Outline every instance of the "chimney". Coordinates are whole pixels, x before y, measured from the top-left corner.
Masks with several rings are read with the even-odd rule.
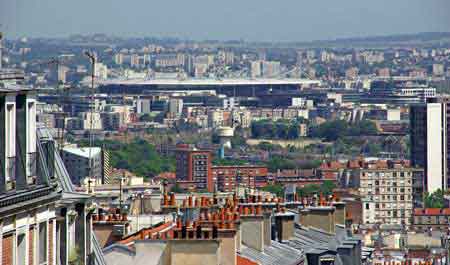
[[[346,206],[344,202],[333,202],[332,204],[335,208],[335,220],[336,224],[344,225],[345,226],[346,209],[345,205]]]
[[[220,240],[209,239],[193,240],[169,240],[168,242],[169,246],[166,248],[170,253],[169,257],[165,260],[168,262],[163,264],[183,264],[187,265],[200,264],[221,264],[220,249]]]
[[[177,212],[178,209],[176,201],[175,194],[173,193],[170,194],[170,199],[167,198],[166,195],[163,195],[163,205],[161,208],[162,213],[167,214],[174,213],[172,212]],[[166,204],[168,205],[165,205]]]
[[[258,215],[249,215],[246,207],[244,210],[245,215],[241,215],[241,238],[242,244],[252,248],[261,252],[264,250],[264,218],[262,214]]]
[[[235,220],[236,238],[236,249],[239,253],[241,251],[242,239],[241,221],[237,219],[238,214],[237,216],[236,214],[234,218]]]
[[[299,218],[300,224],[307,227],[311,227],[325,231],[334,234],[335,232],[335,208],[331,206],[318,206],[316,207],[310,207],[303,209],[299,211]]]
[[[264,221],[264,244],[265,246],[269,246],[271,245],[272,235],[272,225],[271,212],[267,211],[263,213]]]
[[[280,242],[286,241],[292,238],[294,235],[295,230],[294,225],[294,220],[295,216],[294,214],[283,211],[275,214],[275,225],[276,229],[277,239]]]
[[[225,265],[236,265],[237,263],[237,257],[236,253],[237,247],[237,235],[236,230],[232,229],[219,229],[218,232],[218,236],[220,240],[220,260],[221,260],[220,264]]]

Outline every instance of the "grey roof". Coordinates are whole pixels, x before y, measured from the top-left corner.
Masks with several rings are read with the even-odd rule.
[[[240,255],[258,263],[262,265],[281,265],[279,264],[288,265],[292,265],[297,264],[305,259],[305,253],[301,250],[292,247],[286,244],[280,243],[276,241],[271,241],[271,246],[265,246],[263,252],[261,252],[252,248],[242,245]]]
[[[122,244],[118,244],[116,243],[114,244],[113,244],[104,248],[103,251],[104,254],[115,251],[120,251],[124,253],[126,253],[131,256],[135,256],[136,254],[136,253],[135,249],[130,248]]]
[[[335,256],[335,265],[339,265],[343,264],[342,260],[337,250],[339,248],[347,248],[351,249],[360,244],[360,239],[349,235],[344,226],[338,225],[336,227],[336,234],[329,233],[320,229],[296,225],[294,237],[284,243],[294,248],[304,250],[307,255],[312,254],[321,256]],[[367,253],[365,253],[366,257]]]

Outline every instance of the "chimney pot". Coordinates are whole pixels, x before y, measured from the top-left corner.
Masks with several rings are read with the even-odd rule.
[[[169,205],[168,196],[166,192],[163,197],[163,204],[164,206],[168,206]]]
[[[196,228],[196,237],[197,239],[201,239],[202,235],[202,229],[200,225],[199,224]]]
[[[195,203],[195,207],[199,207],[200,206],[200,202],[199,198],[196,198]]]
[[[171,206],[175,206],[176,205],[175,194],[176,193],[171,193],[170,202]]]
[[[192,196],[189,196],[188,199],[188,206],[190,209],[193,205],[193,200]]]

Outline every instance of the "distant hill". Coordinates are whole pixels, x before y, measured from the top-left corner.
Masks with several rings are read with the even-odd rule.
[[[294,44],[297,46],[317,47],[350,46],[363,46],[361,47],[370,46],[388,46],[427,45],[450,45],[450,32],[422,32],[424,33],[408,34],[402,34],[382,36],[354,37],[356,38],[340,38],[333,40],[320,40],[308,42],[298,42]]]

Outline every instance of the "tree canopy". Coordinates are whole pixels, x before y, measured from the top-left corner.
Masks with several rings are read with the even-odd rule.
[[[296,120],[292,121],[286,120],[270,121],[272,120],[264,120],[252,122],[251,127],[251,133],[253,138],[281,139],[295,139],[299,138],[300,134],[300,122]]]
[[[374,122],[368,120],[364,120],[354,124],[350,124],[343,120],[335,120],[333,121],[329,121],[313,127],[310,130],[310,136],[312,137],[325,139],[327,141],[335,141],[345,136],[351,136],[372,135],[376,134],[378,131],[376,126]]]
[[[444,193],[442,190],[438,189],[433,193],[425,193],[424,198],[424,204],[426,208],[443,208],[444,206]]]
[[[104,146],[109,151],[111,156],[110,161],[112,167],[129,170],[139,176],[146,177],[152,177],[162,172],[169,171],[175,171],[175,159],[172,157],[164,157],[158,154],[154,145],[143,139],[135,139],[128,144],[117,141],[107,140],[94,142],[98,146]]]
[[[328,196],[332,194],[333,190],[336,186],[334,182],[330,180],[324,180],[322,184],[323,185],[311,184],[306,185],[302,188],[297,188],[297,194],[301,197],[307,197],[322,193],[323,195]]]

